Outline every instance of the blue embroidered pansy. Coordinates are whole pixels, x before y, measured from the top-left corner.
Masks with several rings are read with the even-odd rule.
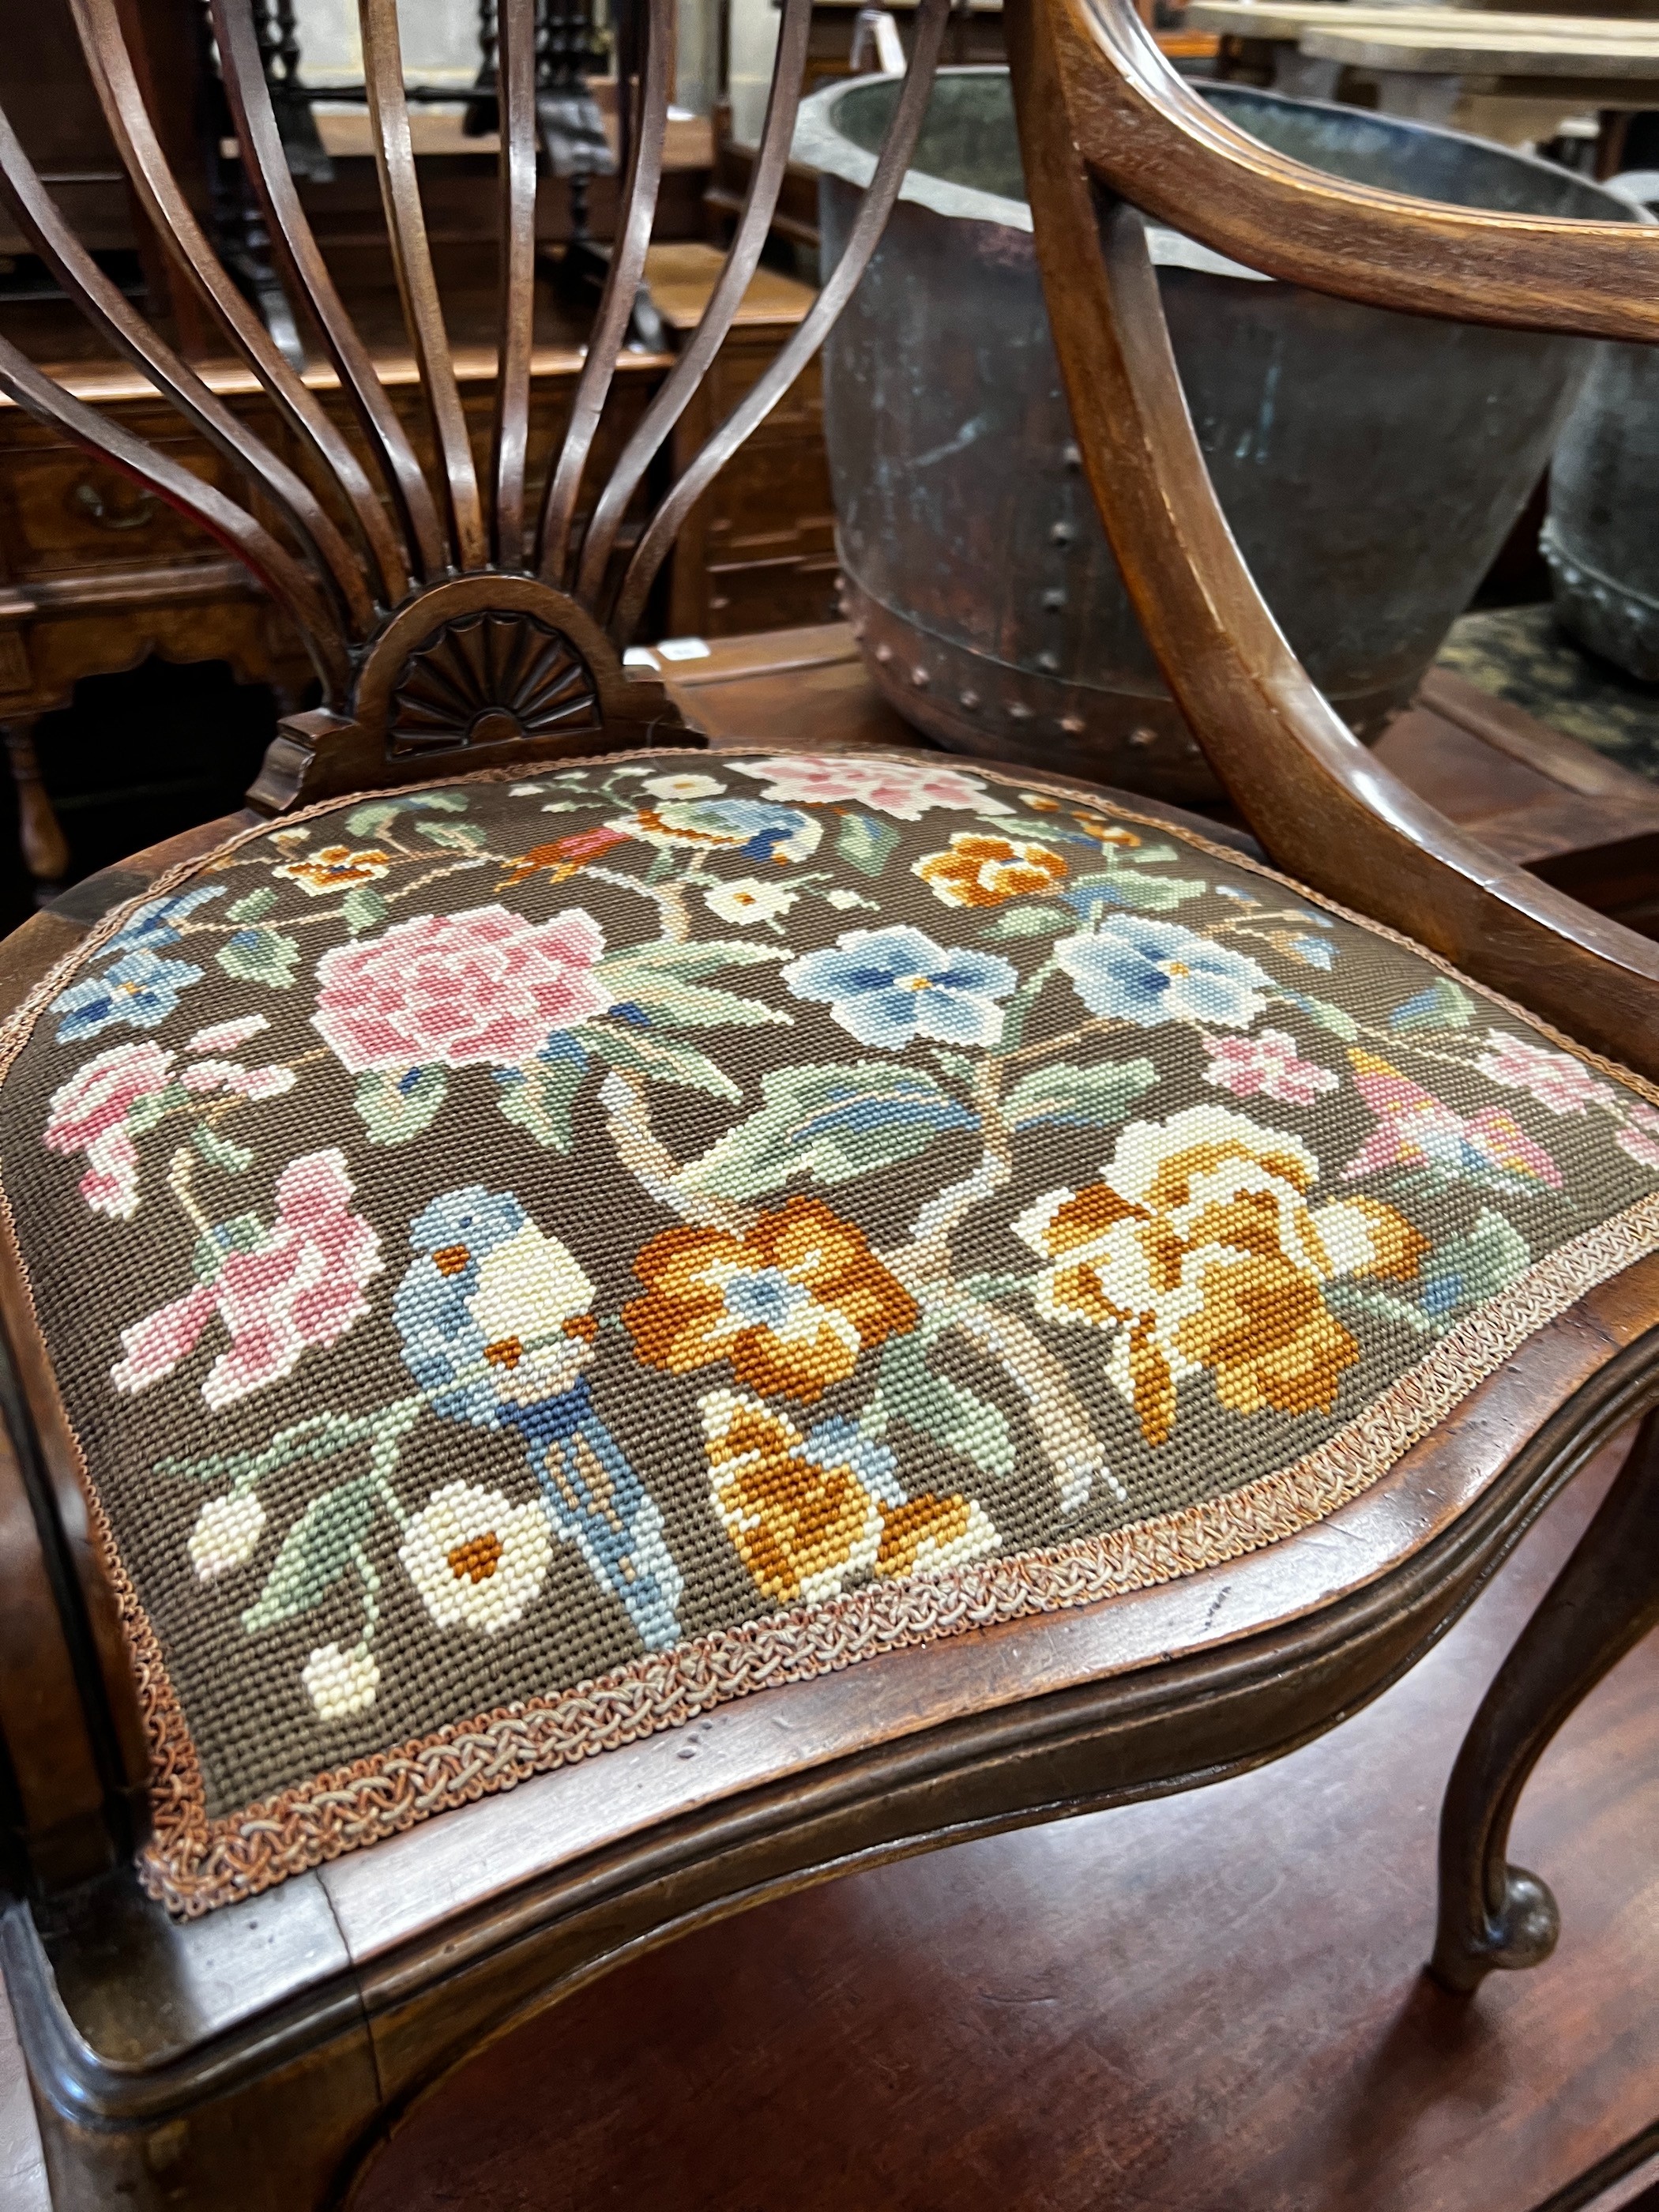
[[[1094,933],[1062,939],[1054,945],[1054,960],[1071,979],[1088,1011],[1098,1016],[1123,1019],[1146,1029],[1183,1019],[1243,1029],[1261,1012],[1273,981],[1253,959],[1181,925],[1127,916],[1113,916]]]
[[[57,1036],[59,1043],[78,1043],[117,1025],[154,1030],[175,1010],[180,991],[200,980],[204,971],[191,963],[157,958],[151,951],[130,952],[102,974],[76,984],[52,1001],[52,1011],[61,1017]]]
[[[140,906],[108,944],[106,951],[122,953],[136,951],[155,951],[178,941],[180,933],[179,925],[197,908],[224,896],[225,885],[202,887],[153,900]]]
[[[842,933],[836,948],[808,953],[782,970],[782,981],[797,998],[826,1003],[835,1021],[861,1043],[897,1051],[920,1037],[959,1046],[994,1047],[1002,1035],[1003,1012],[997,1001],[1015,989],[1018,970],[1001,957],[967,948],[942,948],[922,931],[904,925]]]

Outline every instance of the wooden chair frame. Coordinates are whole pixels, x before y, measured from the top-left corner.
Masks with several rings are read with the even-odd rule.
[[[1106,1605],[966,1636],[719,1708],[704,1721],[536,1780],[185,1925],[141,1899],[124,1858],[145,1814],[146,1756],[130,1674],[45,1348],[25,1316],[15,1252],[0,1248],[0,1312],[13,1363],[0,1377],[0,1715],[20,1896],[0,1920],[0,1959],[24,2036],[58,2210],[299,2212],[344,2201],[376,2145],[482,2043],[646,1947],[781,1890],[977,1833],[1198,1784],[1285,1753],[1385,1687],[1456,1617],[1561,1484],[1659,1400],[1659,1261],[1644,1261],[1586,1297],[1337,1519],[1342,1540],[1282,1545]],[[663,690],[622,662],[674,529],[726,456],[789,386],[859,279],[901,183],[940,47],[948,0],[921,0],[915,57],[850,247],[793,342],[643,524],[636,509],[650,464],[713,359],[758,260],[788,157],[811,0],[784,0],[777,73],[751,190],[708,310],[588,514],[580,495],[649,234],[662,143],[670,0],[647,0],[619,231],[583,374],[538,518],[526,502],[534,147],[531,0],[501,0],[501,355],[489,467],[475,465],[448,358],[410,150],[392,0],[360,0],[383,201],[440,470],[429,483],[325,268],[287,173],[246,0],[211,0],[228,95],[283,270],[352,404],[365,463],[280,354],[213,255],[159,151],[121,34],[119,0],[71,0],[111,130],[149,216],[276,410],[293,461],[251,432],[98,275],[0,120],[0,170],[38,248],[106,337],[140,365],[246,487],[242,504],[97,416],[2,343],[0,389],[196,520],[248,563],[308,639],[324,704],[285,723],[250,801],[261,811],[483,763],[584,755],[648,740],[697,744]],[[1040,260],[1084,463],[1142,622],[1183,711],[1259,840],[1279,866],[1413,936],[1589,1042],[1659,1076],[1659,950],[1498,861],[1389,779],[1340,724],[1294,659],[1244,568],[1211,491],[1171,359],[1138,209],[1275,275],[1387,306],[1623,337],[1659,337],[1659,309],[1638,296],[1659,235],[1429,207],[1316,175],[1247,140],[1181,87],[1125,0],[1010,0],[1010,48]],[[1615,1489],[1481,1709],[1447,1799],[1437,1970],[1455,1987],[1545,1956],[1556,1932],[1548,1892],[1505,1859],[1509,1816],[1532,1761],[1571,1706],[1658,1614],[1659,1424],[1650,1417]],[[0,986],[19,997],[99,915],[226,833],[220,823],[135,858],[25,927],[0,954]],[[447,638],[474,682],[465,717],[410,682],[416,655]]]

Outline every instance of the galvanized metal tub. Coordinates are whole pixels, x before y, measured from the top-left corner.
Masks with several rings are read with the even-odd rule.
[[[907,720],[952,749],[1068,767],[1170,799],[1204,799],[1217,788],[1142,639],[1082,477],[1042,300],[1006,70],[942,71],[899,206],[825,353],[825,418],[847,605],[877,684]],[[1592,357],[1587,341],[1431,321],[1353,305],[1264,278],[1159,227],[1152,246],[1183,383],[1222,504],[1270,605],[1314,678],[1360,735],[1373,738],[1411,694],[1535,484]],[[1328,173],[1461,204],[1603,220],[1635,219],[1630,207],[1565,170],[1445,131],[1223,84],[1205,94],[1250,134]],[[839,258],[896,94],[897,79],[845,81],[803,104],[793,153],[819,170],[824,268]]]
[[[1607,343],[1596,348],[1595,362],[1565,423],[1552,459],[1548,509],[1540,546],[1550,569],[1557,617],[1581,642],[1643,681],[1659,684],[1659,532],[1654,526],[1659,502],[1659,348]],[[1648,214],[1659,202],[1659,172],[1640,172],[1611,180],[1610,191]]]

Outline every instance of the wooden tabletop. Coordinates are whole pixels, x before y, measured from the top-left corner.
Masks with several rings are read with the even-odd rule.
[[[1302,0],[1194,0],[1186,13],[1189,25],[1227,34],[1296,44],[1305,55],[1361,66],[1426,74],[1649,78],[1659,76],[1659,23],[1638,20],[1537,15],[1438,7],[1371,7]]]

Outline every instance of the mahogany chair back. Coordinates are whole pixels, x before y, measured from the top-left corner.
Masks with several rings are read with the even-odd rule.
[[[270,398],[290,459],[235,415],[97,266],[31,165],[9,118],[0,113],[0,176],[30,242],[106,341],[144,374],[233,471],[234,496],[85,404],[0,337],[0,391],[198,523],[246,563],[304,637],[321,687],[321,706],[286,721],[250,799],[270,812],[343,792],[556,750],[592,753],[683,727],[658,682],[624,669],[622,659],[679,525],[723,464],[786,393],[820,345],[868,259],[904,176],[948,20],[949,0],[921,0],[914,64],[848,252],[788,343],[652,508],[651,469],[713,363],[759,263],[787,167],[806,54],[811,0],[783,0],[770,100],[746,199],[704,314],[607,476],[596,483],[599,427],[642,276],[661,179],[673,50],[674,0],[640,0],[620,46],[626,167],[613,247],[567,422],[535,512],[526,494],[536,276],[537,29],[534,0],[501,0],[497,14],[499,100],[498,368],[488,465],[475,458],[449,347],[412,144],[395,0],[359,0],[367,90],[385,223],[435,466],[425,469],[313,235],[282,146],[252,0],[210,0],[211,20],[239,145],[289,296],[330,365],[321,375],[296,371],[227,270],[165,155],[124,27],[123,0],[69,0],[93,84],[140,205],[215,327]],[[336,380],[349,402],[360,446],[325,410],[318,387]]]
[[[1647,342],[1659,338],[1659,229],[1491,212],[1430,203],[1316,172],[1249,137],[1181,82],[1127,0],[1015,0],[1006,16],[1027,187],[1048,310],[1085,468],[1138,614],[1174,695],[1231,796],[1276,862],[1311,885],[1406,933],[1590,1045],[1650,1075],[1659,1074],[1659,947],[1503,861],[1396,781],[1356,740],[1302,669],[1249,574],[1215,497],[1179,382],[1144,234],[1143,213],[1270,276],[1379,307],[1504,325]]]

